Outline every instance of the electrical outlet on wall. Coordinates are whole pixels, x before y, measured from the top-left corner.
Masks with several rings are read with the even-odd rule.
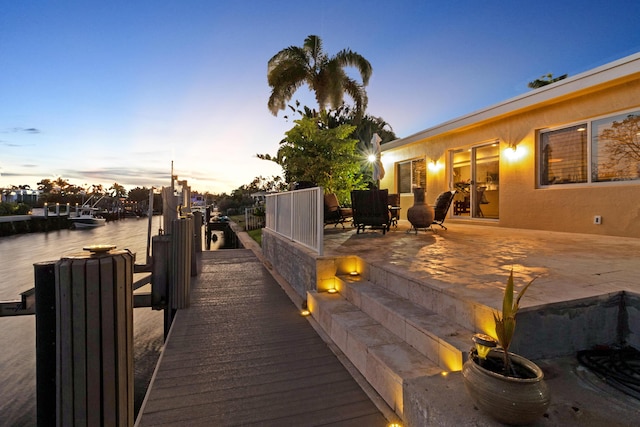
[[[600,215],[596,215],[595,217],[594,215],[594,222],[592,222],[596,225],[601,225],[602,223],[602,217]]]

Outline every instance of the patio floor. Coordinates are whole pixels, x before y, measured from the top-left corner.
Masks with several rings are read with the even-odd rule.
[[[499,308],[502,301],[502,294],[509,272],[513,267],[516,289],[537,276],[535,285],[530,287],[521,303],[523,308],[596,296],[624,290],[640,294],[640,239],[506,228],[484,225],[466,224],[452,221],[445,224],[448,231],[436,226],[438,232],[424,231],[406,233],[410,226],[407,220],[402,220],[384,236],[380,230],[368,230],[364,233],[356,234],[355,228],[325,227],[324,255],[358,255],[370,264],[392,271],[400,271],[418,280],[423,280],[493,308]]]
[[[384,236],[379,229],[357,234],[355,229],[326,226],[324,237],[324,256],[358,255],[368,264],[441,289],[462,299],[474,301],[496,309],[501,306],[504,287],[510,271],[513,267],[516,289],[537,277],[520,306],[533,312],[561,302],[579,305],[579,300],[626,291],[640,295],[640,239],[506,228],[452,221],[446,223],[449,230],[423,231],[407,233],[410,223],[402,221]],[[544,417],[535,426],[600,425],[609,427],[636,425],[640,402],[615,389],[579,364],[574,355],[535,360],[543,370],[552,394],[552,403]],[[441,425],[461,425],[492,426],[495,422],[485,418],[470,404],[462,383],[460,371],[445,377],[423,377],[404,388],[410,395],[409,400],[423,400],[431,418]],[[640,325],[628,325],[637,332]],[[586,328],[599,326],[581,325]]]

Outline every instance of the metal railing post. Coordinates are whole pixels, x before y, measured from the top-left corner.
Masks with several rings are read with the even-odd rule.
[[[324,256],[324,191],[322,187],[320,187],[319,191],[316,192],[317,201],[316,210],[316,221],[315,221],[317,237],[317,252],[319,256]]]

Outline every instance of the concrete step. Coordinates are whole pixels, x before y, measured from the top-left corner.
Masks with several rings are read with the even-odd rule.
[[[343,296],[356,307],[397,336],[401,340],[417,350],[444,370],[449,371],[460,371],[472,345],[471,338],[474,332],[465,328],[439,314],[368,281],[355,279],[350,277],[338,277],[338,287]]]
[[[493,325],[493,310],[501,307],[501,296],[489,297],[485,291],[479,290],[475,298],[468,298],[468,292],[463,296],[459,291],[458,287],[446,282],[441,281],[437,274],[427,275],[418,279],[409,275],[402,269],[388,266],[382,267],[365,263],[361,261],[357,268],[361,275],[351,276],[338,270],[337,276],[346,281],[352,281],[367,280],[382,288],[403,298],[407,299],[436,313],[469,330],[486,332],[487,325]]]
[[[402,418],[404,409],[403,387],[408,381],[425,376],[440,375],[443,370],[425,356],[339,294],[309,292],[307,296],[307,304],[314,318],[340,349],[387,403]]]

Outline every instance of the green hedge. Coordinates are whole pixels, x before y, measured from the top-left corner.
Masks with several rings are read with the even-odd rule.
[[[0,202],[0,216],[17,215],[26,215],[30,213],[31,209],[29,205],[22,203],[18,203]]]

